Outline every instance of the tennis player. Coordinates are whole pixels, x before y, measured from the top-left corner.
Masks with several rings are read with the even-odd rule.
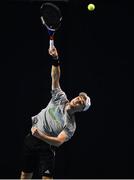
[[[31,179],[35,170],[38,168],[40,176],[44,179],[53,179],[55,162],[55,153],[56,147],[60,146],[65,142],[71,139],[76,129],[75,113],[88,110],[91,104],[90,99],[86,93],[84,92],[79,93],[79,95],[70,101],[68,100],[66,95],[63,91],[60,86],[60,62],[57,50],[54,45],[53,48],[48,50],[51,58],[52,67],[51,70],[52,84],[52,88],[51,92],[52,96],[50,101],[45,109],[43,109],[36,115],[32,117],[32,126],[29,134],[25,138],[24,142],[23,165],[20,179]]]

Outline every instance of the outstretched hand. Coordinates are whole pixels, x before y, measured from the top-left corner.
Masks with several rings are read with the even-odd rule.
[[[58,54],[57,50],[53,45],[53,48],[51,50],[50,48],[48,49],[49,55],[50,55],[55,58],[58,58]]]

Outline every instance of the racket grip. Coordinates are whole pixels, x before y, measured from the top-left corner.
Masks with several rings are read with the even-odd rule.
[[[51,51],[54,46],[54,41],[55,40],[51,39],[49,41],[49,48]]]

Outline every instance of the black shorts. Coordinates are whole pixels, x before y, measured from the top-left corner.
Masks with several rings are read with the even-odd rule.
[[[54,147],[35,137],[30,133],[25,137],[24,142],[24,146],[22,160],[22,171],[28,173],[33,172],[38,169],[39,174],[40,176],[44,176],[53,177],[54,172],[55,160],[55,151]]]

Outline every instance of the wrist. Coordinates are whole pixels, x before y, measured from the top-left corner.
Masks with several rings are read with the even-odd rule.
[[[52,57],[51,64],[55,66],[59,66],[60,64],[60,60],[58,56],[54,57]]]

